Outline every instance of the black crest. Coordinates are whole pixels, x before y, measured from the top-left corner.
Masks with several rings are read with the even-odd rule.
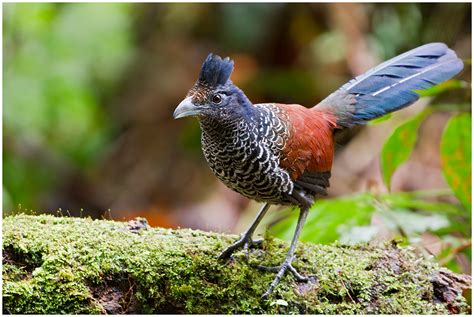
[[[234,62],[228,57],[222,59],[220,56],[210,53],[207,57],[202,66],[199,76],[198,82],[206,86],[213,87],[225,84],[229,78],[233,70]]]

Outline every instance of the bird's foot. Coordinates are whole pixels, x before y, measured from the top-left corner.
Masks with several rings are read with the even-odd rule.
[[[260,239],[254,240],[250,236],[243,234],[245,235],[241,235],[240,239],[238,240],[228,247],[220,254],[219,259],[222,260],[226,260],[237,250],[241,248],[244,250],[247,258],[249,257],[249,255],[248,251],[250,247],[255,246],[261,245],[264,239]]]
[[[286,272],[286,271],[290,271],[298,282],[308,282],[309,278],[300,274],[293,266],[292,263],[294,257],[287,257],[281,266],[272,267],[257,265],[255,266],[256,268],[264,271],[277,273],[277,274],[267,290],[262,296],[262,298],[266,298],[272,293],[274,289]]]

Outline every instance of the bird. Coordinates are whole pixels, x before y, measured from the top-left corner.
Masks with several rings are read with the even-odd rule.
[[[317,199],[327,195],[334,154],[334,131],[364,124],[371,120],[413,104],[421,96],[417,91],[439,84],[457,75],[463,68],[463,61],[445,43],[428,43],[401,54],[352,79],[313,107],[306,107],[297,104],[265,103],[253,104],[240,88],[235,85],[230,78],[234,68],[233,60],[210,53],[204,61],[197,80],[172,115],[175,119],[192,116],[197,117],[200,123],[203,154],[213,174],[228,187],[246,197],[263,204],[255,219],[239,239],[229,246],[220,254],[219,259],[227,261],[236,250],[248,248],[259,243],[253,236],[256,228],[272,205],[287,205],[299,207],[299,215],[295,231],[286,257],[279,267],[259,267],[277,274],[262,297],[269,297],[286,272],[290,272],[298,282],[306,282],[309,278],[299,273],[292,264],[300,234],[311,207]]]

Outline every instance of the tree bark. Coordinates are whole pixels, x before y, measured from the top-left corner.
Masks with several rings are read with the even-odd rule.
[[[409,248],[402,248],[393,243],[380,246],[317,245],[306,243],[299,243],[294,264],[300,272],[311,277],[308,283],[297,283],[289,273],[284,277],[270,298],[262,301],[261,297],[274,275],[254,268],[258,264],[276,266],[283,260],[288,246],[287,242],[271,238],[266,239],[262,246],[250,250],[247,258],[244,252],[237,252],[230,262],[224,263],[217,260],[218,253],[237,237],[230,235],[184,229],[175,230],[149,227],[143,218],[128,223],[67,217],[17,215],[3,219],[3,313],[40,314],[58,314],[181,313],[223,314],[238,313],[271,314],[275,313],[350,314],[431,314],[468,313],[470,308],[462,295],[464,289],[470,288],[470,277],[453,273],[430,260],[419,257]]]

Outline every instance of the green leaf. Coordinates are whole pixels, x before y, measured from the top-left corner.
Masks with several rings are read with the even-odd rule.
[[[417,212],[402,209],[388,210],[380,213],[382,219],[387,227],[391,229],[399,229],[403,231],[404,235],[406,235],[410,238],[428,231],[432,232],[444,228],[449,227],[450,223],[446,215]]]
[[[301,234],[300,240],[308,242],[328,244],[340,239],[347,229],[357,226],[365,226],[370,224],[371,215],[375,211],[374,204],[374,199],[372,195],[368,193],[364,193],[358,195],[334,199],[320,200],[311,208],[308,218]],[[290,216],[270,228],[270,233],[275,236],[290,241],[294,233],[299,211],[293,210]]]
[[[416,90],[414,91],[423,97],[430,96],[434,96],[449,90],[457,89],[470,88],[470,84],[468,82],[456,79],[451,79],[440,84],[436,85],[424,90]]]
[[[444,190],[430,191],[399,192],[385,193],[378,196],[380,201],[394,209],[418,210],[433,213],[439,213],[454,216],[461,216],[465,213],[464,209],[452,204],[439,201],[442,197],[450,196],[452,192],[448,189]]]
[[[462,102],[460,103],[450,103],[432,104],[431,103],[430,108],[436,111],[444,111],[453,112],[470,111],[471,107],[471,103],[469,102]]]
[[[382,149],[381,156],[381,170],[384,182],[388,189],[390,189],[391,178],[396,169],[409,158],[417,138],[417,131],[422,121],[430,112],[429,110],[425,110],[412,119],[397,127],[385,143]]]
[[[443,174],[447,182],[453,191],[455,195],[469,211],[471,208],[471,119],[470,114],[464,113],[450,118],[444,130],[441,141],[441,161]]]
[[[418,213],[432,216],[434,220],[437,220],[436,215],[444,217],[449,221],[449,225],[435,230],[437,234],[446,234],[450,232],[456,232],[461,233],[466,236],[469,236],[471,231],[469,215],[466,214],[466,210],[461,206],[453,204],[442,202],[443,197],[452,196],[452,191],[448,188],[444,190],[434,190],[407,192],[386,193],[378,195],[379,205],[379,210],[395,212],[411,212],[415,211]]]
[[[372,120],[368,122],[368,125],[375,125],[385,121],[391,118],[392,117],[392,113],[389,113],[383,116]]]

